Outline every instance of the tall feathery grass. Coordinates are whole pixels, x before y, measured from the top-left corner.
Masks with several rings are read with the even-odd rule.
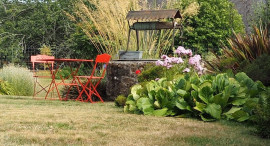
[[[0,70],[0,79],[7,82],[10,86],[12,92],[8,94],[12,95],[25,96],[29,96],[33,94],[33,90],[34,84],[33,74],[26,68],[18,66],[16,66],[12,64],[5,66]]]
[[[140,1],[136,0],[88,0],[86,4],[85,1],[80,0],[76,3],[75,10],[75,15],[67,14],[71,20],[76,21],[77,23],[83,30],[100,54],[105,52],[111,54],[113,58],[117,58],[118,51],[127,49],[128,34],[129,24],[126,18],[128,11],[133,10],[163,9],[169,9],[180,8],[181,2],[172,0],[168,0],[164,1],[164,3],[157,6],[155,5],[151,5],[145,0]],[[166,54],[168,50],[173,48],[172,44],[172,40],[173,30],[151,30],[149,31],[139,31],[140,40],[140,50],[144,52],[143,58],[158,58],[162,54]],[[135,31],[132,31],[129,46],[129,50],[136,50],[136,38]],[[175,32],[178,33],[179,29]],[[196,8],[195,11],[199,11]],[[189,14],[188,12],[185,14]]]

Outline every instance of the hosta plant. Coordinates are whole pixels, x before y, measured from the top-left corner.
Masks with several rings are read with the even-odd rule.
[[[211,121],[219,119],[230,119],[240,121],[238,122],[249,120],[252,116],[261,91],[265,90],[265,88],[261,82],[254,82],[244,73],[239,73],[235,76],[228,74],[219,74],[215,76],[207,75],[199,76],[194,73],[190,73],[180,76],[172,81],[168,81],[165,77],[157,81],[152,80],[152,81],[142,84],[137,84],[131,88],[131,93],[128,97],[124,111],[127,112],[143,114],[147,115],[164,116],[198,117],[205,121]]]

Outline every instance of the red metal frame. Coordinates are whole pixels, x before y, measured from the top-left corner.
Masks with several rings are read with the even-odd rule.
[[[109,54],[102,54],[97,56],[95,61],[95,65],[90,76],[75,76],[77,79],[82,88],[82,89],[76,100],[81,101],[87,102],[90,101],[91,103],[95,103],[94,102],[92,98],[92,94],[93,94],[98,97],[101,102],[104,102],[102,98],[99,94],[97,90],[97,88],[102,79],[104,78],[107,67],[111,57]],[[100,76],[97,76],[95,75],[98,64],[102,64],[103,66],[103,70]],[[82,96],[83,92],[84,93],[87,95],[87,99],[85,101]],[[81,80],[82,79],[87,79],[87,81],[84,85]],[[93,80],[96,80],[96,82],[93,82]]]
[[[75,76],[76,76],[83,61],[84,62],[93,62],[93,60],[79,59],[41,59],[38,61],[43,61],[47,62],[48,66],[50,63],[48,63],[52,61],[56,63],[56,66],[54,70],[52,69],[54,68],[50,67],[51,72],[51,76],[52,80],[49,86],[49,88],[45,97],[46,100],[48,95],[48,94],[55,89],[56,89],[59,100],[67,100],[67,98],[71,88],[71,86],[77,86],[78,92],[79,90],[79,88],[77,83],[76,80]],[[56,74],[58,73],[60,65],[59,64],[64,62],[68,63],[69,67],[70,67],[71,73],[68,77],[64,78],[60,75],[61,80],[62,81],[57,83],[56,80]],[[65,97],[66,98],[62,98],[59,92],[58,85],[62,85],[67,86],[69,87],[68,91]],[[76,69],[74,71],[71,65],[72,62],[77,62],[78,64]],[[71,77],[72,79],[71,83],[64,82],[69,79],[70,79]]]
[[[54,62],[52,61],[48,62],[44,61],[40,61],[40,59],[54,59],[54,56],[42,55],[37,55],[35,56],[31,56],[32,67],[33,75],[34,79],[35,77],[34,84],[34,89],[33,98],[34,98],[42,91],[48,92],[47,91],[46,87],[47,88],[50,86],[48,85],[41,85],[41,84],[38,79],[39,78],[50,78],[50,76],[43,76],[37,75],[37,70],[35,68],[35,64],[38,63],[43,63],[43,64],[47,63],[51,64],[52,69],[53,67]],[[41,89],[37,91],[37,85],[41,87]]]

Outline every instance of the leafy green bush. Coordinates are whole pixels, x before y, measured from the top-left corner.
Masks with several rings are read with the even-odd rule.
[[[184,26],[184,30],[183,37],[185,38],[183,42],[185,47],[194,49],[198,49],[199,53],[205,52],[209,49],[217,50],[222,48],[221,42],[225,40],[232,35],[233,30],[238,33],[240,32],[244,32],[244,25],[242,21],[241,15],[234,8],[233,3],[228,0],[188,0],[182,0],[180,5],[181,9],[188,7],[192,3],[197,2],[199,5],[199,10],[197,15],[191,16],[184,16],[182,24]],[[175,7],[178,8],[180,7]],[[179,38],[181,37],[176,37]]]
[[[149,81],[154,80],[157,78],[160,78],[164,76],[165,67],[159,66],[154,66],[153,68],[153,64],[150,68],[148,66],[147,68],[148,64],[145,68],[144,72],[143,70],[142,73],[138,75],[138,81],[141,82]]]
[[[33,91],[34,83],[33,74],[26,68],[12,65],[11,63],[10,65],[6,66],[3,67],[0,71],[0,79],[4,81],[7,81],[10,86],[11,86],[12,91],[13,92],[9,94],[23,96],[28,96],[33,95]]]
[[[270,125],[269,127],[270,119],[270,88],[267,88],[269,89],[265,92],[264,92],[259,101],[259,103],[256,109],[255,122],[256,120],[257,126],[257,131],[260,136],[264,138],[270,138]]]
[[[127,99],[124,95],[119,95],[115,100],[115,105],[119,107],[124,107],[126,102],[126,98]]]
[[[164,116],[180,116],[184,117],[188,116],[195,117],[199,117],[205,121],[212,121],[218,119],[232,119],[240,122],[248,120],[254,113],[254,109],[260,95],[259,93],[265,89],[265,88],[261,82],[254,82],[244,73],[239,73],[234,76],[229,74],[207,75],[199,76],[193,73],[178,76],[174,81],[170,81],[165,78],[163,78],[157,81],[152,81],[142,84],[137,84],[131,88],[131,94],[128,96],[124,112],[138,113],[147,115]]]
[[[11,95],[13,92],[11,87],[8,83],[8,82],[0,80],[0,95]]]
[[[250,78],[254,80],[258,80],[262,82],[265,86],[269,86],[270,84],[270,55],[267,55],[265,54],[259,57],[250,64],[250,63],[239,70],[245,72]]]

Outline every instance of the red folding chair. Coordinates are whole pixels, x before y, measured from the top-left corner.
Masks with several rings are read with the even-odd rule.
[[[92,95],[94,95],[97,97],[98,97],[101,102],[104,102],[102,98],[99,93],[98,94],[97,88],[103,78],[104,78],[107,67],[111,57],[109,54],[100,54],[102,55],[97,55],[94,67],[90,76],[75,76],[77,79],[82,89],[79,94],[79,95],[76,100],[81,101],[87,102],[90,101],[91,103],[96,102],[92,100]],[[82,95],[85,93],[87,97],[84,99]],[[82,81],[84,78],[86,81],[84,84]]]
[[[35,77],[34,84],[34,89],[33,98],[35,98],[40,92],[45,91],[47,94],[47,89],[45,89],[49,87],[49,84],[47,85],[42,84],[38,79],[39,78],[51,78],[51,73],[50,71],[50,75],[41,75],[39,74],[37,68],[36,70],[35,64],[40,63],[41,63],[45,66],[47,62],[45,62],[47,61],[39,61],[39,59],[52,59],[56,58],[54,56],[42,55],[38,55],[34,56],[31,56],[32,67],[33,75],[34,79]],[[51,64],[51,66],[53,70],[53,66],[54,62],[52,61],[51,61],[47,63],[49,63]],[[42,89],[37,89],[37,86],[41,88]]]

